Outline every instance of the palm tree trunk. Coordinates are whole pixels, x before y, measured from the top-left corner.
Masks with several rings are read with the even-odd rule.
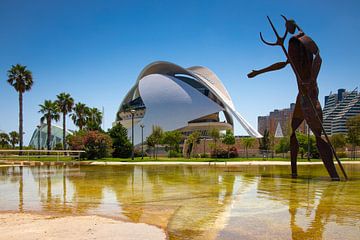
[[[66,138],[65,140],[66,135],[65,137],[66,131],[66,115],[64,111],[63,113],[63,150],[66,150]]]
[[[48,116],[47,123],[47,149],[50,150],[50,146],[51,132],[51,120]],[[48,154],[49,156],[49,151]]]
[[[230,158],[230,145],[228,145],[228,158]]]
[[[21,91],[19,91],[19,149],[22,150],[23,148],[23,96]],[[19,155],[22,155],[22,153],[20,150]]]

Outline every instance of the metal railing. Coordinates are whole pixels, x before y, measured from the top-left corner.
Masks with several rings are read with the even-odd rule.
[[[80,159],[80,157],[81,153],[85,153],[85,151],[79,150],[18,150],[14,149],[10,150],[6,149],[7,150],[0,150],[0,160],[29,160],[27,161],[31,160],[29,159],[36,160],[32,158],[56,158],[56,161],[60,161],[61,158],[67,158]]]

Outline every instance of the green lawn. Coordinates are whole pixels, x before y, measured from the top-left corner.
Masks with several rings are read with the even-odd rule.
[[[164,162],[226,162],[230,162],[253,161],[285,161],[289,162],[291,160],[288,158],[278,158],[280,157],[272,158],[232,158],[226,159],[228,158],[217,158],[219,159],[211,158],[193,158],[189,159],[181,157],[167,158],[169,157],[159,157],[156,159],[148,157],[144,157],[142,160],[141,157],[137,157],[133,160],[130,158],[105,158],[97,160],[88,160],[84,159],[80,160],[81,161],[90,161],[113,162],[147,162],[151,161]],[[0,155],[0,160],[25,161],[29,160],[32,161],[56,161],[58,160],[56,156],[43,156],[39,157],[35,156],[34,157],[30,156],[13,156],[1,157]],[[79,161],[73,158],[69,157],[60,157],[58,161]],[[304,159],[298,158],[298,162],[307,162],[307,159],[305,157]],[[321,161],[320,159],[311,159],[312,162],[316,162]],[[351,160],[347,158],[343,158],[342,161]]]

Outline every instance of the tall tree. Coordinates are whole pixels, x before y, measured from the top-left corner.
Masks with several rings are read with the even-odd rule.
[[[244,147],[246,155],[246,158],[248,158],[248,149],[252,147],[253,147],[253,146],[255,142],[255,138],[247,137],[242,139],[242,143]]]
[[[64,150],[67,149],[66,142],[66,115],[71,112],[74,105],[74,99],[69,95],[71,94],[65,93],[64,92],[57,95],[56,105],[57,104],[59,109],[62,114],[63,118],[63,148]]]
[[[18,132],[14,131],[12,131],[9,133],[10,141],[10,142],[13,148],[15,148],[15,145],[19,143],[19,136]]]
[[[79,102],[77,103],[76,103],[73,109],[73,114],[72,112],[71,117],[75,125],[79,127],[80,130],[83,130],[83,128],[86,124],[88,115],[88,112],[89,108],[84,104],[80,102]]]
[[[124,127],[119,123],[118,123],[110,129],[108,131],[109,136],[112,138],[112,146],[113,150],[112,155],[115,158],[128,158],[131,156],[132,152],[132,145],[130,141],[128,140],[127,135],[127,129]]]
[[[50,150],[51,148],[50,144],[51,136],[51,121],[53,120],[58,121],[60,117],[58,105],[50,100],[45,100],[44,103],[39,105],[40,107],[39,113],[42,113],[43,115],[41,118],[41,123],[45,123],[43,122],[46,121],[47,127],[47,149]]]
[[[226,130],[226,133],[222,141],[226,146],[227,144],[228,149],[227,149],[228,154],[228,158],[230,158],[230,146],[234,145],[235,143],[235,137],[232,131],[230,130]]]
[[[87,111],[86,126],[87,130],[101,130],[102,118],[102,112],[100,111],[96,108],[88,108]]]
[[[23,66],[19,64],[15,64],[17,65],[12,65],[11,69],[7,72],[8,77],[7,82],[18,92],[19,96],[19,137],[19,147],[21,151],[23,148],[23,93],[27,91],[30,91],[33,84],[33,79],[31,71],[26,68],[26,66]]]

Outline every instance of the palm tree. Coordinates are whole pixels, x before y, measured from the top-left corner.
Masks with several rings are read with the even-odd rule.
[[[20,135],[19,142],[19,147],[21,151],[23,147],[23,92],[31,90],[33,83],[33,79],[31,71],[29,71],[26,67],[19,64],[15,64],[17,65],[12,65],[11,69],[7,71],[8,78],[7,82],[14,87],[14,89],[18,92],[19,96],[19,137]]]
[[[0,146],[3,148],[7,147],[9,144],[10,139],[8,134],[6,133],[0,133]]]
[[[97,109],[98,108],[88,108],[87,115],[87,117],[86,126],[88,130],[99,130],[101,129],[102,119],[102,112]]]
[[[199,131],[195,131],[193,132],[188,136],[187,141],[189,147],[188,150],[188,158],[192,158],[190,157],[193,156],[193,152],[196,147],[196,144],[198,144],[200,140],[200,135],[201,135]]]
[[[59,109],[63,116],[63,148],[65,151],[66,147],[66,115],[71,112],[74,105],[74,99],[67,93],[60,93],[57,97],[56,104],[57,104]]]
[[[71,115],[71,117],[75,125],[79,127],[80,130],[82,130],[84,126],[85,126],[87,121],[88,111],[89,108],[84,104],[80,102],[74,105],[76,106],[73,108],[73,112]]]
[[[58,121],[60,117],[58,105],[50,100],[45,100],[44,103],[39,105],[40,107],[39,113],[42,113],[43,115],[41,118],[41,123],[45,123],[44,122],[46,119],[47,129],[47,149],[50,150],[51,130],[51,121],[53,120]]]
[[[15,146],[19,141],[19,136],[18,132],[14,131],[12,131],[9,133],[10,141],[10,142],[13,148],[15,148]]]

